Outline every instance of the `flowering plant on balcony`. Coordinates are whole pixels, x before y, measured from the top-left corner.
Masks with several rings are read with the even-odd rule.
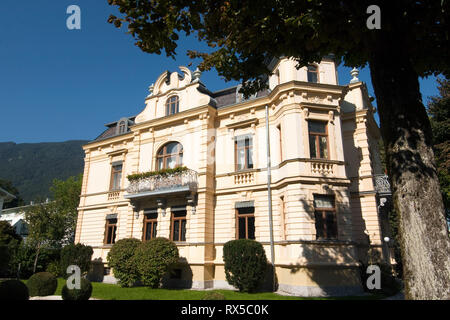
[[[128,175],[127,178],[130,182],[135,181],[154,176],[167,176],[179,173],[185,172],[189,170],[187,167],[183,166],[179,166],[179,167],[163,169],[155,171],[151,171],[147,172],[132,174]]]

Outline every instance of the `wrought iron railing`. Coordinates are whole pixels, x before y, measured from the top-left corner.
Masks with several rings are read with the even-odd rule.
[[[168,190],[174,190],[181,187],[189,187],[189,191],[196,191],[198,183],[197,178],[197,172],[190,169],[184,171],[171,174],[159,175],[154,175],[149,177],[145,177],[131,181],[127,189],[127,194],[137,194],[145,192]]]
[[[378,193],[391,193],[390,183],[387,175],[374,175],[374,179],[375,189]]]

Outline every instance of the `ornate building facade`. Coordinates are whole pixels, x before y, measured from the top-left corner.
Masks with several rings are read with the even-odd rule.
[[[187,67],[180,67],[180,72],[164,72],[149,89],[145,108],[140,114],[107,124],[107,129],[95,140],[85,145],[85,165],[75,241],[93,246],[98,271],[108,273],[106,256],[113,243],[119,239],[132,237],[146,241],[154,237],[166,237],[176,242],[182,259],[165,279],[165,285],[198,288],[231,288],[226,281],[222,256],[223,245],[229,240],[241,238],[255,239],[263,244],[270,259],[270,235],[268,195],[266,116],[266,105],[268,110],[271,164],[271,185],[275,263],[279,289],[291,293],[309,296],[355,293],[361,290],[358,266],[366,257],[369,246],[377,249],[385,259],[389,259],[383,238],[387,235],[386,221],[379,212],[381,194],[375,183],[384,179],[378,150],[379,130],[373,116],[375,111],[365,85],[354,76],[350,84],[339,86],[335,62],[331,59],[296,70],[296,61],[284,58],[272,61],[273,75],[269,77],[269,89],[246,99],[239,92],[240,86],[212,92],[200,81],[200,71],[191,72]],[[178,168],[168,173],[164,169]]]

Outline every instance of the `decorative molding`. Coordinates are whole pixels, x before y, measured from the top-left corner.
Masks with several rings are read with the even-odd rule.
[[[227,124],[226,127],[230,129],[234,129],[244,127],[248,127],[253,125],[257,125],[258,123],[259,122],[257,118],[253,118],[251,119],[246,120],[235,122],[236,123]]]

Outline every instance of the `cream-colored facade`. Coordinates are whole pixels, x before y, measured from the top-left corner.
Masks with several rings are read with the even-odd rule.
[[[351,294],[361,290],[358,265],[365,257],[369,243],[383,252],[385,231],[378,213],[380,195],[374,181],[382,172],[378,151],[379,130],[373,118],[374,111],[364,83],[354,78],[349,85],[338,85],[336,66],[332,59],[326,59],[311,68],[295,69],[296,61],[284,58],[272,62],[274,73],[268,80],[270,89],[245,100],[239,92],[239,86],[211,93],[200,81],[200,73],[181,66],[179,72],[164,72],[150,88],[145,109],[135,117],[123,119],[107,125],[107,130],[95,140],[85,145],[85,166],[75,241],[93,246],[96,266],[107,266],[106,258],[112,242],[129,237],[144,239],[150,235],[175,239],[181,256],[179,270],[165,280],[167,285],[197,288],[230,288],[225,278],[222,250],[227,241],[241,237],[253,238],[263,244],[270,260],[270,237],[267,182],[266,105],[268,109],[270,145],[274,248],[277,280],[280,290],[301,295]],[[132,182],[128,181],[127,175],[151,171],[181,164],[191,170],[160,179],[156,176]],[[182,147],[182,157],[168,151],[173,146]],[[147,226],[148,213],[154,221]],[[184,222],[175,219],[181,216]]]

